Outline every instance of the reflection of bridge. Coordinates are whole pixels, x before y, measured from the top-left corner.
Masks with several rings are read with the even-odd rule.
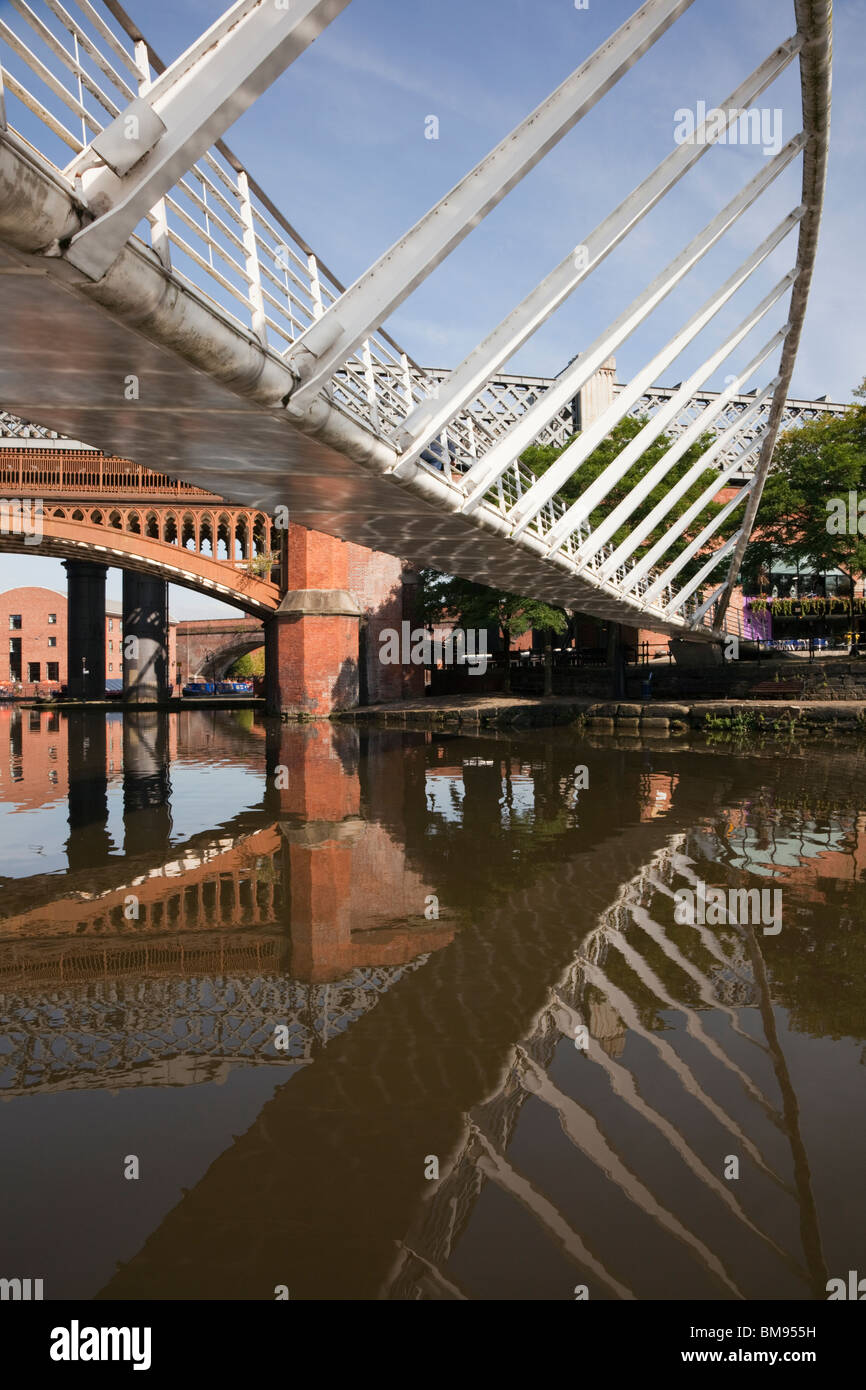
[[[451,944],[383,997],[379,1005],[265,1105],[258,1120],[223,1153],[104,1292],[107,1297],[149,1297],[158,1287],[163,1297],[263,1297],[275,1282],[289,1282],[293,1297],[372,1297],[393,1261],[394,1238],[406,1230],[423,1189],[423,1154],[446,1155],[458,1141],[461,1114],[496,1083],[520,1026],[558,961],[569,959],[569,942],[591,918],[607,872],[664,842],[667,828],[655,819],[637,827],[637,841],[623,846],[621,824],[634,818],[633,793],[639,781],[628,776],[628,790],[611,788],[607,806],[579,832],[575,811],[562,818],[562,796],[574,764],[564,749],[551,765],[535,767],[534,825],[552,830],[531,842],[539,853],[532,862],[520,852],[521,818],[502,822],[502,835],[519,862],[503,882],[499,863],[465,873],[465,838],[481,806],[500,805],[506,793],[494,762],[511,751],[491,742],[491,765],[465,767],[466,793],[459,821],[428,812],[425,785],[443,775],[437,748],[421,736],[407,747],[400,735],[368,734],[375,755],[367,760],[371,809],[397,778],[396,758],[404,759],[405,793],[400,818],[413,859],[423,852],[434,888],[451,898],[459,893],[464,923]],[[192,1256],[193,1273],[183,1282],[176,1278],[178,1249]],[[512,890],[519,880],[526,884],[516,908],[519,929],[513,929]],[[338,1231],[341,1260],[332,1258]]]
[[[49,876],[4,885],[14,931],[2,927],[3,1005],[14,1050],[2,1058],[9,1093],[196,1084],[224,1078],[234,1063],[291,1077],[188,1191],[105,1292],[127,1297],[270,1297],[275,1283],[290,1283],[293,1297],[488,1296],[491,1193],[499,1193],[496,1272],[527,1281],[530,1296],[570,1297],[575,1282],[590,1283],[593,1297],[629,1290],[674,1296],[774,1290],[803,1297],[796,1222],[810,1219],[802,1163],[792,1179],[789,1155],[797,1122],[774,1040],[755,1043],[768,996],[739,929],[699,933],[670,925],[670,892],[706,857],[741,881],[734,859],[710,844],[710,824],[728,824],[740,773],[711,753],[691,759],[670,749],[607,753],[597,790],[575,788],[573,743],[553,738],[473,741],[315,725],[271,728],[257,755],[290,771],[283,790],[267,776],[264,805],[185,845],[171,846],[159,808],[126,791],[140,853],[130,868],[105,857],[60,888]],[[443,1161],[439,1197],[419,1214],[425,1154]],[[130,887],[149,905],[136,923],[104,915]],[[721,1157],[740,1154],[744,1183],[721,1183]],[[589,1056],[572,1046],[577,1022],[590,1025]],[[441,896],[442,921],[422,917],[428,892]],[[524,1220],[520,1257],[508,1257],[517,1212]],[[289,1052],[272,1047],[277,1022],[289,1027]],[[53,902],[73,929],[50,934]],[[212,724],[244,739],[235,722],[216,714]],[[635,1160],[626,1146],[635,1129],[643,1136]],[[538,1167],[538,1133],[552,1160]],[[75,894],[83,932],[64,898]],[[608,883],[627,882],[611,906]]]
[[[573,755],[560,743],[514,745],[486,739],[487,757],[463,763],[462,796],[455,801],[431,784],[454,781],[461,765],[461,741],[429,743],[422,737],[404,746],[404,834],[410,854],[423,853],[433,885],[458,896],[465,921],[448,950],[437,953],[265,1105],[255,1123],[226,1149],[104,1290],[106,1297],[270,1297],[275,1283],[289,1283],[293,1297],[571,1297],[575,1282],[589,1283],[593,1298],[635,1292],[642,1296],[808,1296],[821,1267],[805,1164],[798,1148],[796,1108],[766,1011],[766,991],[748,943],[738,928],[702,934],[670,926],[671,889],[694,869],[680,849],[685,828],[720,817],[727,802],[708,797],[699,759],[689,775],[675,754],[653,753],[656,779],[678,761],[677,796],[660,813],[639,752],[608,761],[603,801],[573,790]],[[370,796],[394,775],[400,736],[371,733]],[[503,859],[479,855],[467,877],[465,850],[481,817],[515,863],[503,876]],[[739,1154],[744,1182],[730,1185],[720,1176],[727,1153]],[[439,1155],[444,1175],[436,1187],[422,1177],[426,1154]],[[589,1056],[575,1053],[574,1025],[585,1020],[591,1029]],[[605,884],[624,875],[627,885],[615,904],[605,901]],[[642,1140],[635,1154],[627,1147],[636,1129]]]
[[[152,783],[168,746],[152,728],[148,767],[124,767],[124,790],[133,845],[122,862],[104,858],[66,876],[61,890],[53,874],[6,882],[0,934],[0,1004],[9,1041],[1,1058],[4,1094],[138,1084],[176,1084],[212,1080],[234,1063],[306,1061],[375,1004],[382,993],[453,938],[452,924],[424,918],[426,883],[406,863],[404,850],[382,825],[358,817],[357,775],[343,771],[331,739],[280,728],[267,745],[269,765],[289,767],[292,786],[285,794],[266,793],[267,809],[244,813],[215,832],[167,849],[167,824],[135,782]],[[92,759],[84,829],[97,842],[105,803],[98,793],[96,759]],[[274,1048],[275,1024],[290,1030],[287,1051]],[[73,738],[70,786],[78,781]],[[137,720],[160,721],[159,715],[137,715]],[[266,747],[259,742],[256,759],[261,764]]]
[[[768,1286],[789,1297],[824,1296],[827,1277],[795,1095],[778,1039],[762,956],[752,927],[680,930],[669,923],[674,890],[698,882],[681,833],[624,887],[557,983],[523,1039],[499,1088],[469,1114],[463,1146],[402,1244],[386,1296],[401,1300],[467,1297],[453,1268],[472,1267],[475,1207],[486,1208],[490,1184],[526,1215],[554,1267],[570,1263],[592,1298],[673,1297],[678,1279],[691,1297],[755,1297]],[[524,1120],[537,1125],[543,1109],[558,1126],[560,1153],[539,1163],[523,1140]],[[724,1181],[725,1153],[738,1155],[743,1183]],[[748,1011],[756,1011],[768,1041],[760,1041]],[[806,1266],[783,1246],[802,1242]],[[791,1151],[785,1156],[771,1127],[786,1135]],[[621,1228],[633,1232],[627,1246],[614,1234]],[[573,1166],[572,1182],[562,1184],[562,1168]],[[585,1050],[576,1042],[582,1029],[589,1035]],[[599,1086],[614,1105],[597,1102]],[[469,1296],[485,1296],[476,1285]]]
[[[297,981],[278,970],[279,945],[221,943],[187,951],[186,956],[154,947],[127,953],[131,980],[123,978],[116,958],[107,968],[106,979],[85,985],[67,982],[44,992],[11,988],[2,996],[3,1015],[11,1046],[0,1055],[0,1092],[4,1096],[84,1089],[197,1084],[221,1079],[237,1064],[271,1064],[286,1068],[312,1061],[319,1051],[377,1004],[379,997],[428,960],[423,953],[404,966],[359,968],[344,978],[321,984]],[[276,1022],[288,1029],[287,1046],[277,1051],[274,1045]],[[50,1020],[50,1033],[33,1019]]]
[[[299,524],[607,618],[703,639],[722,629],[781,422],[802,329],[821,215],[829,123],[830,7],[826,0],[793,0],[796,30],[718,103],[724,122],[706,121],[592,228],[568,229],[568,254],[437,388],[380,327],[446,256],[690,8],[691,0],[650,0],[347,291],[330,274],[224,144],[208,146],[344,8],[344,0],[305,0],[285,10],[248,3],[235,8],[167,69],[117,6],[23,7],[6,31],[12,50],[4,79],[11,118],[0,147],[0,212],[10,343],[3,363],[11,409],[270,512],[285,504]],[[497,381],[507,361],[662,200],[680,197],[678,185],[795,59],[801,70],[803,128],[739,190],[553,383],[510,415],[497,409]],[[657,352],[544,476],[537,479],[519,460],[621,346],[744,214],[802,155],[802,174],[791,211]],[[697,352],[702,360],[632,442],[577,499],[566,504],[560,491],[593,450],[749,282],[751,300],[732,333]],[[326,590],[325,599],[299,598],[276,643],[291,648],[299,620],[326,625],[338,700],[357,652],[357,615],[347,608],[345,574],[334,548],[323,571],[305,562],[290,593]],[[791,293],[766,342],[746,348],[727,388],[682,431],[649,477],[635,484],[601,523],[595,517],[642,453]],[[648,519],[641,504],[772,358],[752,404],[702,454]],[[742,471],[759,443],[759,458],[734,503],[687,543],[686,558],[708,549],[706,564],[685,583],[668,553],[735,470]],[[118,398],[116,362],[130,363],[165,409]],[[796,228],[800,239],[783,279],[754,290],[762,265]],[[738,533],[717,546],[717,529],[738,506],[746,507]],[[38,349],[38,374],[10,346],[26,334]],[[664,544],[641,569],[641,548],[654,527],[664,530]],[[138,141],[121,138],[129,113],[136,114]],[[719,585],[709,577],[725,561],[728,577]],[[31,48],[50,34],[44,62]],[[70,371],[82,343],[86,371]],[[284,679],[286,706],[302,703]]]

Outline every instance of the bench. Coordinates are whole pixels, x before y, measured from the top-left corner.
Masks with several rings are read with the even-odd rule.
[[[789,679],[787,680],[768,680],[756,685],[750,690],[748,698],[784,698],[793,696],[798,698],[802,696],[804,682],[800,679]]]

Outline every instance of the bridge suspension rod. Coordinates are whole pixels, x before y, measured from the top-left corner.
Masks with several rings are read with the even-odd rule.
[[[802,139],[797,137],[751,179],[744,187],[668,264],[611,324],[607,326],[586,350],[520,418],[502,439],[483,455],[466,473],[464,483],[467,495],[461,511],[468,515],[478,506],[489,489],[535,440],[539,433],[561,409],[572,401],[581,388],[644,321],[752,205],[797,155],[802,147]],[[521,500],[525,504],[541,495],[546,502],[570,476],[574,465],[563,462],[564,454],[545,474],[542,482]]]
[[[632,16],[366,272],[287,351],[284,358],[299,381],[291,396],[292,406],[308,406],[342,364],[468,234],[596,104],[691,5],[694,0],[648,0]]]
[[[721,394],[702,411],[689,427],[682,432],[662,457],[635,485],[619,505],[593,531],[580,548],[583,561],[591,559],[646,498],[661,479],[666,476],[692,445],[704,434],[735,396],[740,394],[746,384],[759,368],[784,340],[786,330],[782,329],[774,335],[747,367]],[[630,555],[638,544],[638,540],[626,550]],[[701,457],[702,467],[706,466],[706,451]],[[713,441],[709,449],[714,449],[717,441]],[[738,419],[736,426],[738,433],[741,423]],[[620,556],[616,563],[621,564],[624,557]],[[752,416],[751,408],[747,413]]]
[[[798,261],[801,272],[793,293],[789,317],[790,331],[783,349],[779,382],[771,405],[761,452],[755,472],[755,483],[714,618],[714,630],[721,631],[755,521],[783,417],[802,332],[817,250],[827,173],[831,96],[832,38],[832,0],[794,0],[798,31],[807,38],[800,65],[804,126],[810,137],[804,153],[803,174],[803,201],[808,209],[800,230]]]
[[[575,526],[587,519],[593,510],[623,478],[667,425],[686,405],[698,387],[716,371],[740,342],[747,337],[790,287],[795,272],[781,280],[773,290],[743,319],[734,332],[674,393],[670,401],[662,407],[589,486],[574,503]],[[663,460],[640,481],[645,495],[650,477],[655,481],[667,471]],[[581,450],[578,457],[581,464],[596,445],[590,440],[585,452]],[[639,494],[635,505],[643,498]],[[633,393],[630,385],[627,396]],[[610,518],[602,525],[609,526]]]
[[[652,382],[702,330],[785,238],[803,215],[801,208],[788,215],[761,245],[705,303],[680,333],[674,336],[668,343],[626,387],[590,429],[584,432],[552,467],[564,461],[574,450],[574,461],[569,468],[568,477],[637,401]],[[584,497],[580,497],[562,516],[547,536],[551,550],[557,549],[586,515]],[[767,298],[766,307],[770,307],[796,281],[797,271],[794,267]]]
[[[728,541],[714,551],[702,567],[666,607],[664,611],[666,617],[673,616],[685,603],[692,594],[702,586],[707,577],[727,556],[731,554],[740,538],[742,530],[731,536]],[[751,490],[753,484],[749,483],[747,490]]]
[[[665,571],[654,582],[642,597],[642,602],[649,606],[672,582],[685,566],[703,547],[712,537],[720,527],[748,496],[753,485],[750,479],[720,510],[674,560],[672,560]],[[675,602],[679,607],[679,597]],[[669,610],[674,611],[673,603]]]
[[[734,332],[677,390],[666,405],[653,416],[616,457],[581,494],[574,506],[575,525],[579,525],[626,475],[632,466],[670,422],[687,404],[693,394],[733,351],[791,287],[791,279],[786,277],[744,319]],[[667,467],[655,466],[660,468],[660,474],[666,473]],[[650,473],[641,482],[646,486]],[[581,455],[581,464],[588,455]],[[603,524],[609,527],[610,517]],[[588,453],[595,446],[590,443]]]
[[[468,407],[491,378],[606,258],[720,138],[743,109],[747,109],[789,65],[803,44],[797,35],[778,48],[717,107],[724,119],[701,123],[692,142],[679,145],[546,277],[540,282],[446,379],[437,396],[421,401],[394,432],[393,441],[403,453],[393,472],[405,476],[433,438],[462,410]],[[799,137],[800,148],[806,137]]]
[[[746,444],[721,472],[716,474],[701,494],[627,574],[622,582],[621,588],[624,593],[633,589],[655,565],[657,561],[682,534],[732,477],[741,471],[746,461],[761,446],[760,439]],[[700,477],[707,472],[715,456],[725,451],[726,445],[745,425],[745,417],[733,426],[689,469],[685,475],[638,527],[631,532],[621,547],[622,557],[617,550],[600,572],[602,581],[608,577],[670,511]],[[774,380],[765,389],[760,400],[749,414],[753,418],[758,416],[762,406],[772,394],[776,384]]]

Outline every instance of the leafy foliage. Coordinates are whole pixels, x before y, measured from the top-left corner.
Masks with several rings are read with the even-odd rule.
[[[263,646],[239,657],[232,665],[227,673],[229,678],[240,678],[263,677],[265,673],[265,651]]]
[[[485,629],[495,626],[501,635],[506,651],[510,650],[511,641],[531,629],[563,633],[568,625],[568,620],[563,610],[543,602],[453,576],[448,576],[431,569],[421,570],[416,613],[422,621],[431,625],[448,618],[465,628]],[[510,672],[506,664],[505,689],[510,689]]]
[[[783,557],[795,566],[804,565],[819,572],[838,569],[853,577],[866,570],[866,538],[857,531],[837,533],[827,527],[831,503],[836,499],[846,500],[852,491],[866,499],[866,406],[857,405],[842,419],[826,416],[785,433],[779,441],[758,512],[754,537],[748,548],[743,567],[744,584],[756,591],[773,562]],[[863,385],[853,394],[866,397]]]
[[[568,504],[577,500],[613,461],[647,423],[646,417],[628,417],[620,421],[558,492]],[[616,547],[664,500],[712,442],[713,436],[706,433],[694,443],[668,473],[658,480],[647,496],[613,534],[611,541]],[[590,526],[595,529],[632,491],[675,442],[664,431],[640,456],[589,517]],[[658,522],[635,551],[636,559],[647,552],[719,475],[711,466],[701,472],[684,494]],[[690,524],[686,535],[677,539],[664,553],[661,563],[666,564],[679,555],[693,537],[721,511],[722,504],[710,501]],[[565,446],[533,446],[522,454],[523,462],[539,477],[580,437],[575,435]],[[743,516],[739,507],[720,527],[716,534],[720,543],[734,532]],[[693,557],[681,570],[678,579],[683,583],[706,562],[704,557]]]

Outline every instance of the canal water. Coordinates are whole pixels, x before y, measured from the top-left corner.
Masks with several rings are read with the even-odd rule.
[[[43,1279],[45,1298],[186,1299],[826,1299],[828,1280],[866,1272],[866,912],[866,756],[856,749],[596,740],[567,729],[466,737],[331,724],[281,725],[238,710],[133,715],[6,709],[0,709],[0,1131],[0,1276]]]

